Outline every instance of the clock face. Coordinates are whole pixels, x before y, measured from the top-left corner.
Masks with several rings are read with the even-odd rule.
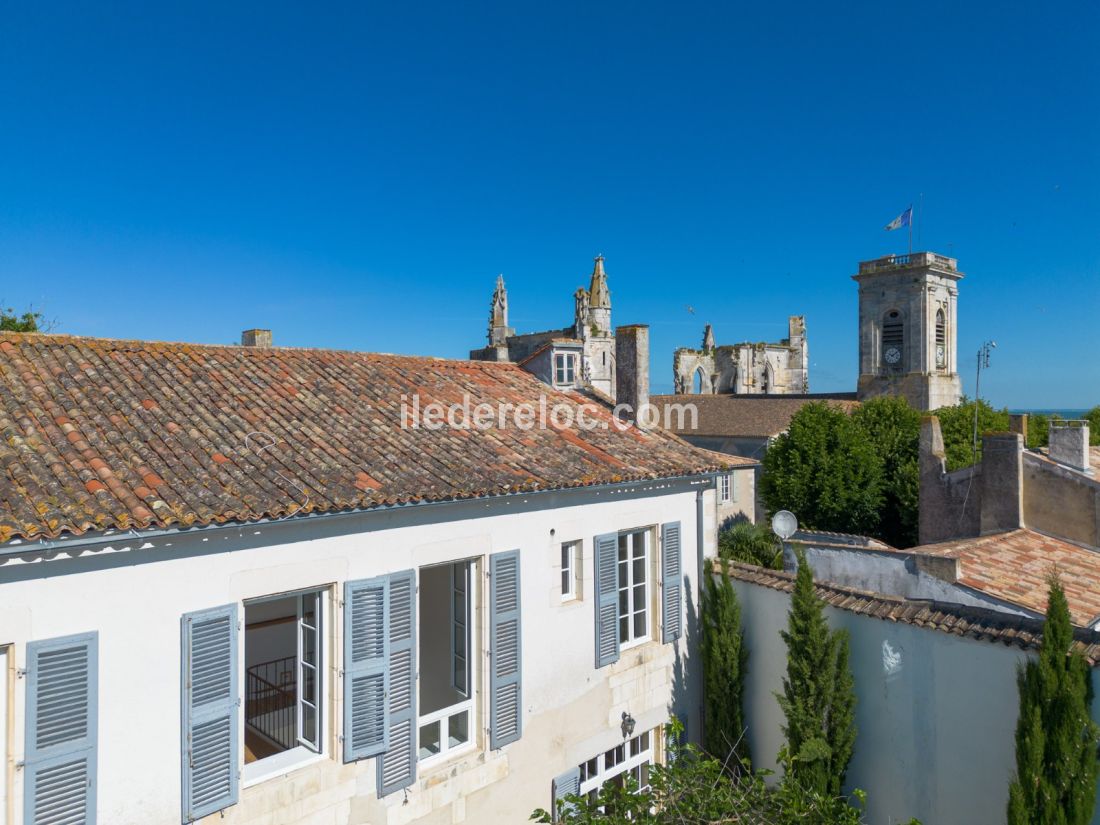
[[[895,365],[899,363],[901,359],[901,352],[899,348],[895,346],[891,346],[886,349],[884,353],[884,357],[886,362],[891,365]]]
[[[937,345],[936,350],[936,361],[938,366],[945,366],[945,347],[942,345]]]

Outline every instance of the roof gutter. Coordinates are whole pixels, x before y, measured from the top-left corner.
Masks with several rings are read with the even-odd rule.
[[[239,532],[250,528],[280,524],[301,524],[316,520],[328,521],[415,508],[452,506],[482,501],[489,503],[517,497],[541,496],[555,493],[617,491],[651,484],[684,481],[709,482],[728,470],[713,470],[695,474],[582,486],[497,494],[489,496],[433,501],[420,501],[397,504],[387,504],[334,512],[312,513],[274,518],[263,518],[252,521],[238,521],[194,527],[174,527],[141,530],[135,529],[63,537],[56,539],[15,540],[0,547],[0,557],[30,553],[67,551],[114,543],[129,536],[141,541],[192,534],[205,534],[231,530]]]

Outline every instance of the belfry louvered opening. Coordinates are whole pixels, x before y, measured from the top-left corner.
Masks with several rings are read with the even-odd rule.
[[[457,562],[421,568],[419,572],[419,704],[417,755],[420,760],[430,759],[472,745],[475,728],[475,709],[471,652],[474,648],[474,562],[465,560]]]

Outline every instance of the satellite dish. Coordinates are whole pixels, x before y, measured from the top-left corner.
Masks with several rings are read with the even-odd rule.
[[[794,514],[786,510],[782,510],[774,514],[771,521],[771,526],[773,531],[781,540],[785,541],[791,537],[798,529],[798,524],[797,519]]]

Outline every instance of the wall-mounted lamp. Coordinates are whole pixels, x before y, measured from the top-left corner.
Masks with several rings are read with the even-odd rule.
[[[628,712],[624,711],[622,714],[621,729],[624,739],[631,737],[635,729],[636,721]]]

